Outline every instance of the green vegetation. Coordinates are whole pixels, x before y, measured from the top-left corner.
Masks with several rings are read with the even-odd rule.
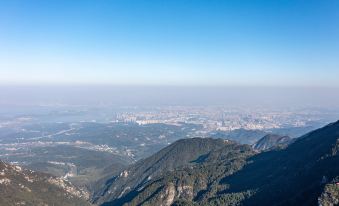
[[[339,173],[339,121],[301,137],[285,149],[274,150],[256,154],[249,146],[241,145],[230,142],[219,148],[206,153],[200,153],[199,157],[187,164],[172,170],[163,171],[149,181],[141,182],[137,187],[131,188],[122,187],[125,191],[118,196],[106,196],[104,205],[126,205],[130,206],[139,205],[187,205],[191,206],[220,205],[318,205],[318,200],[324,205],[331,205],[327,202],[335,202],[338,194],[337,185],[324,183],[324,179],[335,179]],[[176,158],[183,152],[179,150],[168,150],[167,158],[172,156]],[[152,158],[159,158],[163,161],[162,165],[166,165],[168,158],[164,159],[156,153]],[[120,187],[114,180],[109,188]],[[188,151],[194,150],[194,146],[186,145]],[[146,161],[142,164],[150,163]]]
[[[120,195],[124,188],[130,188],[126,194],[122,198],[109,196],[104,196],[99,198],[115,199],[103,205],[121,205],[125,203],[128,205],[138,205],[141,203],[147,205],[159,205],[163,202],[174,202],[178,200],[177,204],[193,204],[193,200],[204,204],[209,203],[210,197],[217,197],[217,191],[227,188],[223,185],[216,184],[224,177],[230,175],[242,168],[246,162],[246,158],[253,155],[254,153],[250,146],[244,145],[240,145],[236,143],[219,139],[210,139],[195,138],[191,139],[180,140],[147,159],[136,163],[133,167],[138,168],[138,175],[130,172],[131,178],[126,178],[125,182],[139,176],[139,180],[143,180],[143,175],[151,171],[153,178],[148,181],[142,181],[138,182],[132,186],[127,184],[121,185],[121,181],[117,180],[112,182],[105,191],[113,191],[113,188],[121,187],[123,189],[115,194]],[[172,193],[175,197],[166,200]]]
[[[198,165],[197,161],[201,161],[201,157],[211,152],[220,149],[229,143],[225,142],[224,140],[207,138],[208,139],[196,138],[184,139],[178,141],[163,149],[157,153],[126,168],[120,173],[112,175],[110,179],[104,179],[98,183],[99,192],[94,195],[99,198],[99,202],[103,202],[112,198],[117,197],[122,193],[139,189],[143,185],[154,180],[158,177],[168,172]]]

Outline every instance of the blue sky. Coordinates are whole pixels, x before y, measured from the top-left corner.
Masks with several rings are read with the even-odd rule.
[[[244,0],[223,1],[219,0],[181,0],[155,1],[151,0],[71,1],[53,0],[33,1],[0,0],[0,84],[100,84],[123,85],[155,85],[266,86],[339,87],[339,0],[276,0],[272,1]]]

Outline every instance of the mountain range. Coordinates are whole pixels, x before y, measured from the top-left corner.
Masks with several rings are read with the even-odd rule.
[[[302,136],[284,148],[273,148],[267,151],[258,152],[247,145],[243,145],[228,141],[196,138],[179,141],[146,159],[138,162],[126,169],[119,175],[102,182],[101,190],[93,196],[94,203],[105,205],[225,205],[319,205],[331,205],[337,204],[339,187],[337,183],[339,172],[339,121]],[[286,137],[269,136],[263,139],[275,140],[284,139],[291,141]],[[195,151],[194,155],[186,155],[194,153],[190,151]]]
[[[330,206],[339,204],[339,120],[322,128],[315,130],[300,137],[291,139],[287,136],[282,136],[270,134],[261,138],[254,145],[240,144],[230,140],[210,138],[190,138],[178,140],[156,153],[120,169],[107,166],[101,179],[93,184],[91,188],[91,194],[74,186],[65,179],[52,176],[45,173],[36,172],[0,161],[0,205],[75,205],[128,206],[151,206],[155,205],[170,206],[257,205],[313,205]]]

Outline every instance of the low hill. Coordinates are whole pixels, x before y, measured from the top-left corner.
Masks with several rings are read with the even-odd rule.
[[[273,134],[269,134],[267,135],[266,135],[260,139],[254,144],[252,145],[253,149],[258,150],[268,150],[274,148],[281,147],[285,147],[293,141],[289,136],[284,136]]]

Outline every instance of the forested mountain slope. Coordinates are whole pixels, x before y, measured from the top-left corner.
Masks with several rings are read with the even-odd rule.
[[[94,196],[94,201],[100,203],[120,198],[134,191],[139,190],[150,182],[151,182],[158,177],[168,172],[188,167],[193,167],[197,165],[213,152],[230,145],[235,145],[235,143],[227,140],[205,138],[207,139],[199,138],[193,138],[191,139],[185,139],[179,140],[155,154],[128,167],[124,170],[117,174],[115,174],[109,179],[104,179],[98,183],[98,189]]]
[[[237,144],[230,142],[219,148],[202,155],[192,162],[174,170],[167,170],[156,177],[144,182],[134,189],[130,188],[116,198],[106,196],[103,205],[226,205],[316,205],[321,201],[326,202],[333,201],[332,197],[336,197],[337,190],[333,189],[334,182],[339,173],[339,121],[309,133],[299,138],[285,149],[274,150],[256,154],[249,146]],[[170,153],[166,155],[178,154],[178,150],[166,150]],[[145,160],[139,167],[150,162]]]

